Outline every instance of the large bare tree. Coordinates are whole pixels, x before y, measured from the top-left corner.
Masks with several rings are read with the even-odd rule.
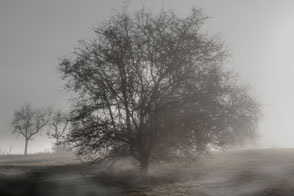
[[[29,141],[33,139],[33,136],[40,132],[49,122],[50,118],[49,117],[51,112],[50,108],[44,109],[34,109],[32,108],[30,103],[27,103],[19,109],[14,112],[14,116],[11,125],[13,129],[13,133],[15,133],[24,137],[25,141],[25,145],[24,154],[27,155],[28,149],[28,145]]]
[[[225,147],[254,137],[257,124],[260,117],[260,110],[259,105],[246,88],[241,86],[232,72],[225,71],[224,62],[227,55],[222,42],[218,39],[202,32],[201,28],[206,18],[199,10],[193,9],[190,15],[184,18],[177,17],[175,13],[162,11],[157,16],[143,10],[138,12],[133,16],[123,13],[115,15],[95,29],[95,37],[88,40],[82,40],[79,47],[75,49],[72,60],[65,58],[60,64],[59,69],[67,83],[66,87],[77,93],[71,113],[72,128],[67,140],[77,151],[78,156],[91,157],[95,160],[103,160],[109,157],[127,155],[133,156],[141,165],[141,174],[146,174],[150,160],[202,153],[209,147]]]

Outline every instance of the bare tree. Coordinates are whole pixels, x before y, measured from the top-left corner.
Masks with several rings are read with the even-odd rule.
[[[35,110],[32,108],[30,103],[27,103],[19,109],[14,112],[14,116],[11,125],[13,128],[13,133],[15,133],[24,137],[25,141],[25,145],[24,154],[27,155],[28,146],[28,142],[33,139],[33,136],[40,132],[49,122],[50,118],[49,119],[50,113],[51,113],[49,108],[45,109],[37,109]]]
[[[222,147],[254,137],[257,124],[260,117],[260,110],[259,105],[254,98],[250,96],[249,91],[240,85],[233,73],[224,70],[224,60],[227,55],[221,41],[201,32],[202,25],[206,19],[199,10],[193,9],[191,15],[185,18],[179,18],[172,12],[162,12],[155,16],[142,10],[132,17],[124,13],[116,15],[95,30],[96,36],[90,40],[82,40],[79,47],[74,50],[74,59],[64,59],[60,64],[59,69],[67,83],[66,87],[77,93],[71,113],[72,128],[67,140],[77,151],[77,155],[99,161],[116,156],[129,155],[134,157],[141,165],[141,171],[143,175],[147,173],[149,160],[169,158],[179,155],[187,155],[203,153],[209,146]]]
[[[67,115],[60,110],[52,113],[50,124],[49,122],[50,127],[49,132],[48,130],[47,134],[50,138],[54,138],[56,140],[55,143],[56,145],[59,144],[61,137],[62,139],[64,135],[68,126],[69,121],[68,120]]]

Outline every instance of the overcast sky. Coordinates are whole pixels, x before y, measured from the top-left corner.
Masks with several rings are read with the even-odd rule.
[[[17,109],[27,101],[31,102],[34,107],[51,106],[55,108],[67,109],[69,96],[63,89],[64,84],[57,73],[58,58],[69,55],[80,39],[92,37],[92,28],[122,8],[122,1],[116,0],[52,0],[48,1],[42,0],[1,0],[0,5],[0,151],[8,151],[10,145],[13,145],[12,153],[22,153],[24,144],[22,136],[11,135],[10,123],[13,115],[13,111]],[[266,147],[294,147],[294,19],[294,1],[279,0],[273,1],[265,0],[148,0],[132,0],[127,11],[131,13],[143,7],[147,9],[156,11],[162,8],[175,10],[181,16],[187,15],[192,7],[202,8],[205,14],[211,17],[203,29],[211,34],[219,34],[225,42],[231,53],[231,57],[228,63],[239,73],[241,81],[251,85],[255,94],[264,105],[264,117],[259,126],[260,140],[260,145]],[[50,148],[52,141],[47,140],[44,133],[29,143],[29,153],[44,151]]]

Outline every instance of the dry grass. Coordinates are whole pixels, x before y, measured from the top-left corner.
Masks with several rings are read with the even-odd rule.
[[[104,171],[105,166],[97,165],[92,166],[81,164],[72,156],[55,156],[31,155],[30,157],[16,156],[12,156],[0,157],[0,191],[1,195],[18,195],[17,189],[32,195],[67,195],[136,195],[147,196],[156,195],[172,195],[237,196],[255,195],[259,196],[273,195],[277,196],[282,195],[293,195],[294,189],[294,149],[270,149],[268,150],[257,150],[235,151],[215,153],[208,157],[204,157],[196,162],[190,164],[186,164],[182,162],[170,163],[153,164],[150,169],[148,178],[143,181],[141,181],[132,162],[125,160],[117,163],[114,170]],[[16,172],[21,169],[23,172]]]

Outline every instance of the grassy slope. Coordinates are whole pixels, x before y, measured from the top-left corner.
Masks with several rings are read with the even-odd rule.
[[[189,165],[180,163],[153,165],[150,171],[150,176],[144,183],[140,183],[138,176],[134,172],[130,172],[125,166],[129,163],[118,163],[116,166],[117,170],[108,173],[101,171],[101,166],[80,164],[73,156],[55,156],[31,155],[27,157],[19,156],[0,156],[0,195],[30,195],[72,195],[124,195],[166,195],[213,195],[217,196],[262,195],[294,195],[294,149],[271,149],[267,150],[259,150],[233,151],[213,154]]]
[[[164,185],[155,187],[148,195],[208,195],[223,196],[268,195],[279,196],[294,195],[294,149],[269,149],[267,150],[255,150],[220,153],[200,161],[197,166],[192,166],[184,170],[186,179],[182,182]]]

